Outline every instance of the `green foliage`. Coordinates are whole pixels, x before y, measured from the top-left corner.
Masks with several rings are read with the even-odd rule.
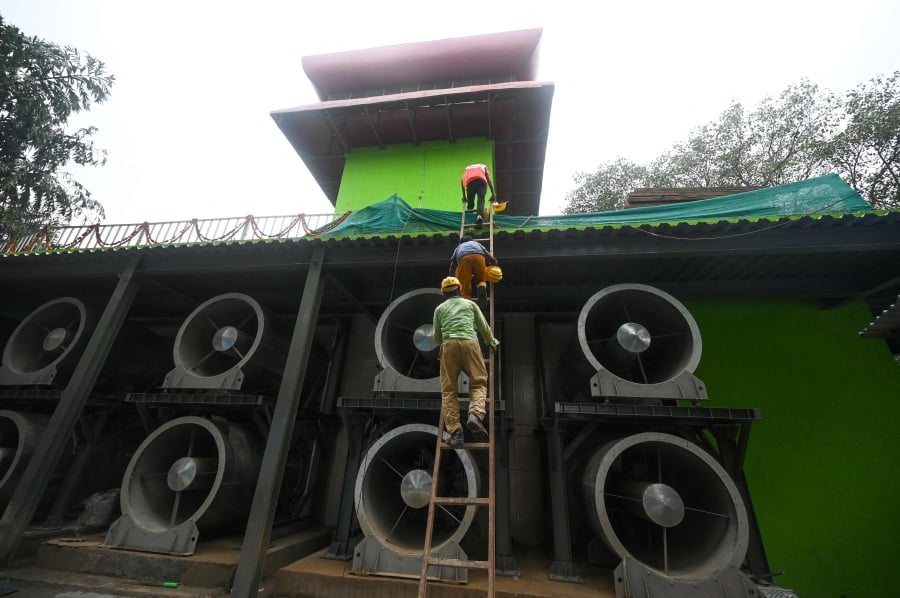
[[[624,208],[625,194],[624,190],[641,186],[647,178],[647,169],[620,157],[617,161],[602,166],[594,173],[577,172],[573,178],[579,187],[566,195],[567,206],[563,209],[565,214],[587,213]]]
[[[900,75],[900,70],[887,78],[878,77],[839,98],[804,80],[785,89],[777,98],[767,97],[750,113],[736,101],[714,121],[696,128],[685,142],[678,143],[644,167],[622,158],[600,166],[595,173],[576,173],[574,180],[578,187],[566,195],[565,213],[581,213],[623,208],[628,193],[639,187],[761,187],[782,185],[835,171],[876,208],[900,208]]]
[[[100,217],[103,213],[101,205],[91,198],[90,192],[63,169],[70,164],[103,165],[106,153],[94,147],[91,137],[95,132],[94,126],[67,132],[66,127],[69,117],[107,99],[115,76],[105,74],[104,63],[73,48],[59,46],[24,34],[14,26],[6,24],[0,15],[0,241],[52,225],[66,223],[77,217]]]
[[[827,143],[823,151],[825,158],[831,162],[848,183],[877,208],[887,209],[900,207],[900,70],[887,77],[877,77],[849,92],[842,108],[844,123],[842,130]]]

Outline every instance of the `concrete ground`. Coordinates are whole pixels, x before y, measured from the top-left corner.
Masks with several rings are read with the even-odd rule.
[[[199,544],[194,555],[184,557],[104,547],[100,534],[76,538],[67,537],[43,540],[33,557],[0,570],[0,597],[71,598],[146,597],[175,598],[225,598],[240,554],[240,537],[211,539]],[[321,558],[325,548],[313,549],[330,537],[321,530],[304,530],[276,539],[267,550],[266,570],[259,589],[260,598],[282,598],[300,595],[319,598],[413,598],[417,595],[418,580],[353,573],[350,561],[340,561]],[[578,568],[584,584],[563,583],[549,580],[547,573],[552,556],[546,547],[517,551],[516,564],[521,574],[516,577],[498,576],[496,582],[497,598],[569,598],[574,595],[584,598],[615,598],[612,571],[582,564]],[[484,595],[487,585],[486,572],[472,570],[467,584],[432,584],[430,595],[442,598],[473,598]],[[178,588],[165,587],[165,580],[178,581]]]
[[[59,574],[42,570],[41,575],[44,579],[36,580],[10,579],[0,576],[0,598],[132,598],[137,597],[182,598],[222,597],[226,596],[225,592],[206,588],[196,588],[180,587],[176,589],[105,577],[86,575]]]
[[[78,590],[67,590],[56,587],[29,585],[23,585],[18,583],[13,586],[0,586],[0,591],[4,590],[8,593],[2,595],[14,598],[116,598],[122,595],[116,594],[101,593],[91,592],[85,592]]]

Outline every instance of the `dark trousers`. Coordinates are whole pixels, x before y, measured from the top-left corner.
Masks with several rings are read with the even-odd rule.
[[[485,180],[481,179],[476,179],[469,182],[466,188],[467,204],[467,209],[472,209],[473,201],[477,194],[478,201],[477,204],[476,214],[483,214],[485,198],[487,189],[487,184]]]

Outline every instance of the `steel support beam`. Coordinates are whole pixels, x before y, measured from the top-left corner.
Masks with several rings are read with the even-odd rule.
[[[520,571],[512,552],[512,544],[509,506],[511,505],[510,488],[509,457],[509,439],[507,426],[503,424],[503,418],[494,421],[498,432],[497,455],[497,467],[495,467],[497,504],[501,506],[496,512],[495,546],[495,570],[498,575],[515,576],[520,575]]]
[[[97,438],[104,430],[108,414],[99,415],[95,424],[90,423],[83,418],[79,419],[84,438],[79,444],[79,448],[73,461],[67,469],[63,484],[57,493],[50,511],[44,524],[44,528],[58,528],[62,526],[66,509],[71,505],[76,486],[80,483],[90,463],[90,457],[97,445]]]
[[[583,578],[579,575],[574,563],[571,540],[567,484],[565,472],[564,451],[558,414],[554,413],[552,419],[551,428],[548,432],[549,474],[553,527],[554,559],[548,572],[548,577],[556,581],[562,581],[574,583],[583,583]]]
[[[444,100],[444,106],[447,124],[448,130],[448,136],[450,144],[454,144],[456,141],[453,131],[450,105],[445,95]]]
[[[326,281],[332,286],[372,323],[377,325],[380,319],[380,313],[377,313],[360,303],[358,299],[338,278],[331,274],[326,274]]]
[[[375,137],[379,149],[384,149],[385,145],[382,140],[379,134],[379,128],[381,120],[381,116],[382,112],[379,110],[378,117],[378,125],[373,122],[367,106],[363,104],[364,114],[372,129],[373,134]]]
[[[277,504],[278,492],[282,482],[296,418],[298,413],[301,390],[305,378],[324,286],[322,277],[325,248],[320,246],[316,248],[310,264],[283,375],[276,402],[273,418],[245,533],[231,595],[246,598],[257,596]]]
[[[345,141],[341,133],[340,129],[335,122],[330,112],[326,109],[322,113],[323,118],[332,133],[332,138],[336,140],[345,154],[350,153],[350,149],[348,145]]]
[[[751,423],[746,421],[737,428],[737,433],[729,434],[730,428],[712,430],[716,438],[723,465],[734,481],[741,495],[747,513],[749,526],[749,536],[747,554],[747,561],[750,571],[754,576],[771,579],[773,575],[770,567],[748,485],[744,473],[743,465],[748,446]]]
[[[407,113],[408,120],[411,134],[413,147],[419,147],[419,142],[416,135],[415,118],[416,113],[414,108],[410,109],[408,102],[404,99],[404,106]]]
[[[324,415],[334,415],[344,371],[346,356],[352,329],[352,323],[343,319],[338,319],[334,339],[329,352],[329,362],[327,370],[326,379],[319,406],[319,412]]]
[[[85,348],[36,449],[27,465],[17,486],[0,520],[0,563],[7,564],[11,562],[39,502],[80,417],[86,402],[138,290],[139,280],[136,274],[139,258],[134,257],[119,275],[119,280]]]
[[[351,560],[353,556],[354,518],[354,495],[355,481],[362,459],[362,454],[366,438],[365,431],[370,415],[345,411],[342,416],[344,429],[347,439],[347,450],[341,494],[339,501],[338,516],[331,544],[325,552],[322,558],[334,560]]]

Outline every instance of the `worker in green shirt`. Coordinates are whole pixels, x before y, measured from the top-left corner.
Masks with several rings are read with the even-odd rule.
[[[469,406],[466,427],[471,431],[477,442],[487,442],[488,436],[483,420],[486,412],[485,407],[487,384],[487,372],[478,339],[478,333],[491,350],[499,345],[481,311],[476,303],[460,295],[460,280],[451,276],[442,280],[441,289],[445,299],[435,310],[433,320],[434,341],[441,347],[440,377],[442,397],[442,410],[445,426],[450,435],[449,445],[462,446],[464,439],[459,413],[458,376],[463,370],[469,378]]]

